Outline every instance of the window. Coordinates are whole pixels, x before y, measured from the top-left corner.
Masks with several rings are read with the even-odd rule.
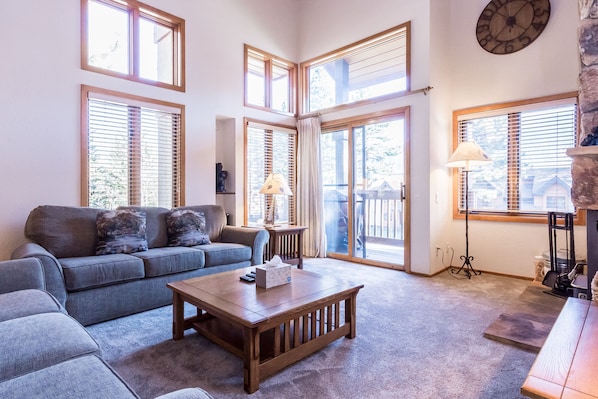
[[[296,83],[297,65],[247,45],[245,45],[245,105],[261,108],[266,108],[273,111],[294,114],[296,111]]]
[[[183,134],[182,120],[184,113],[184,106],[83,86],[82,91],[83,110],[82,115],[83,168],[82,201],[85,206],[112,209],[124,205],[157,206],[171,208],[180,205],[183,197],[182,182],[183,161],[181,157]]]
[[[381,97],[392,97],[410,90],[410,23],[408,22],[399,26],[301,64],[303,105],[304,112],[314,112],[319,110]]]
[[[184,20],[133,0],[120,1],[114,0],[81,0],[82,20],[82,68],[84,69],[163,87],[184,91]]]
[[[568,94],[454,112],[456,145],[462,141],[475,141],[494,162],[472,169],[469,175],[469,208],[474,218],[487,219],[511,217],[514,221],[532,221],[545,222],[548,211],[576,212],[571,200],[571,160],[566,154],[566,149],[576,147],[577,131],[577,93]],[[463,214],[465,207],[464,197],[465,173],[459,168],[455,196],[456,214]]]
[[[246,119],[245,128],[245,157],[246,161],[245,180],[245,201],[246,207],[245,224],[262,224],[272,201],[272,195],[264,195],[259,192],[270,173],[280,173],[285,177],[292,193],[296,194],[296,153],[297,133],[294,128],[272,125]],[[295,224],[295,197],[278,195],[276,199],[276,219],[278,222]]]

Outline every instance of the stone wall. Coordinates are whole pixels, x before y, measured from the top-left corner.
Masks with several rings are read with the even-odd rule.
[[[581,115],[579,142],[589,135],[594,127],[598,126],[598,0],[579,0],[580,21],[578,29],[580,61],[581,65],[579,79],[579,103]]]

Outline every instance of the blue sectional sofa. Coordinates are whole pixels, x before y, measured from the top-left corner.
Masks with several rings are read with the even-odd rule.
[[[83,326],[67,314],[63,306],[51,295],[44,290],[44,275],[42,266],[36,258],[0,262],[0,354],[0,397],[4,399],[38,398],[51,399],[140,398],[117,373],[102,359],[100,347]],[[187,388],[163,395],[159,399],[211,399],[210,395],[200,388]]]
[[[43,266],[45,281],[45,289],[53,295],[69,314],[82,324],[87,325],[151,309],[172,303],[172,293],[165,285],[170,282],[263,263],[263,249],[270,236],[266,229],[226,226],[226,214],[223,208],[217,205],[204,205],[181,207],[173,210],[157,207],[125,207],[121,211],[129,210],[138,216],[142,215],[144,224],[143,234],[135,234],[134,238],[143,238],[143,245],[135,244],[133,250],[126,253],[98,254],[99,215],[104,215],[106,210],[90,208],[43,205],[32,210],[25,224],[25,236],[29,241],[13,250],[12,259],[37,258]],[[173,246],[170,221],[174,211],[183,212],[192,211],[194,215],[201,215],[203,219],[202,232],[210,239],[208,244],[184,246],[179,245]]]

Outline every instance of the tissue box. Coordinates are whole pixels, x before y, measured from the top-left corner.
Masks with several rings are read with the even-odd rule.
[[[265,265],[260,266],[256,266],[256,282],[257,286],[264,288],[270,288],[281,285],[291,283],[291,266],[287,264],[281,264],[279,265],[266,267]]]

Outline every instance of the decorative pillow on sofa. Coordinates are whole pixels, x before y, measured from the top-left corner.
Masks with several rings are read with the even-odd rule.
[[[202,212],[198,212],[187,209],[176,209],[167,213],[166,218],[168,241],[169,246],[189,246],[211,244],[209,236],[205,231],[205,216]]]
[[[148,246],[146,236],[146,216],[144,212],[127,209],[125,210],[114,210],[100,211],[97,216],[96,221],[98,241],[96,252],[97,255],[138,252],[147,250]]]

